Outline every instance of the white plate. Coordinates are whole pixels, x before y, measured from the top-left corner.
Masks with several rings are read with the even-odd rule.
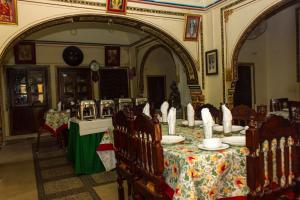
[[[242,130],[245,128],[243,126],[233,125],[232,126],[232,132],[237,132]],[[219,132],[223,132],[223,126],[219,125],[215,125],[214,127],[213,125],[213,130]]]
[[[203,121],[201,120],[195,120],[194,124],[195,122],[195,125],[202,125],[203,123]]]
[[[226,137],[222,138],[222,142],[224,142],[224,143],[236,146],[245,146],[246,144],[246,140],[245,136],[229,136],[231,137]]]
[[[237,132],[242,130],[245,128],[243,126],[233,125],[232,126],[232,132]]]
[[[188,121],[187,120],[183,120],[182,123],[183,124],[181,125],[188,126]]]
[[[223,126],[219,125],[214,125],[213,128],[213,130],[219,132],[223,132]]]
[[[162,138],[161,143],[164,144],[173,144],[181,142],[185,140],[186,139],[182,136],[178,135],[163,135]]]
[[[221,150],[229,148],[229,145],[227,144],[223,144],[219,147],[213,148],[208,148],[203,145],[204,144],[199,144],[198,147],[199,148],[203,150],[209,150],[213,151],[217,150]]]

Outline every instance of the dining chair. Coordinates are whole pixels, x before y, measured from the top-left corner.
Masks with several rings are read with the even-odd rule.
[[[169,195],[165,192],[167,187],[167,186],[162,175],[164,167],[164,162],[163,151],[161,143],[162,136],[161,127],[158,120],[156,114],[152,119],[144,114],[140,114],[134,121],[135,141],[136,154],[135,173],[135,179],[133,185],[133,195],[135,200],[143,199],[164,200],[171,199]]]
[[[256,106],[257,120],[261,122],[264,121],[265,117],[266,119],[267,113],[267,105],[258,105]]]
[[[256,116],[256,111],[248,106],[246,105],[240,105],[236,106],[231,109],[232,117],[232,124],[237,125],[239,125],[244,126],[248,124],[251,116]]]
[[[204,104],[200,106],[197,106],[195,109],[195,115],[197,119],[202,119],[201,114],[201,110],[204,108],[208,108],[211,114],[215,121],[215,123],[221,124],[220,123],[222,122],[222,118],[221,115],[220,110],[216,108],[216,107],[211,104]]]
[[[289,118],[291,121],[296,120],[300,120],[300,101],[288,101]]]
[[[113,131],[114,139],[115,155],[117,163],[116,164],[116,170],[118,178],[117,177],[118,187],[118,200],[124,200],[124,196],[123,179],[126,179],[128,187],[128,197],[132,196],[131,195],[133,178],[134,178],[133,169],[133,163],[135,158],[133,156],[133,150],[134,152],[133,145],[133,113],[128,110],[121,110],[116,113],[114,113],[113,118],[113,124],[114,128]]]
[[[274,99],[270,99],[270,112],[276,111],[280,111],[283,110],[283,109],[288,107],[288,98],[272,98]]]
[[[280,116],[271,115],[258,127],[254,116],[250,118],[249,128],[246,132],[246,145],[249,151],[249,152],[246,158],[247,184],[250,190],[247,196],[247,200],[258,199],[264,200],[267,199],[271,200],[288,198],[289,199],[295,199],[295,197],[299,191],[296,188],[299,178],[299,159],[295,156],[299,156],[299,138],[295,126],[288,120]]]

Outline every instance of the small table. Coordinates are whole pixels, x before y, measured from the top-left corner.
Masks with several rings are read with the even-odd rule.
[[[45,123],[44,123],[42,128],[46,129],[47,130],[51,133],[54,135],[52,136],[58,137],[60,134],[61,133],[68,128],[68,122],[70,117],[70,113],[69,112],[61,111],[48,111],[45,115]]]
[[[108,141],[112,141],[111,133],[110,129],[113,127],[111,118],[101,119],[97,119],[89,121],[85,120],[80,120],[74,118],[70,119],[69,132],[69,139],[67,156],[69,160],[70,160],[74,163],[75,173],[78,174],[90,174],[106,170],[105,166],[99,157],[97,153],[97,149],[99,145],[103,140]]]

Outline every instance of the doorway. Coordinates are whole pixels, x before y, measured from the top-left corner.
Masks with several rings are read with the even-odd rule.
[[[161,104],[166,100],[166,76],[147,76],[148,102],[149,100],[150,105],[153,104],[155,109],[160,109]]]
[[[48,108],[48,79],[47,81],[48,73],[48,67],[41,67],[17,66],[19,67],[7,68],[6,75],[8,90],[10,121],[10,128],[12,135],[28,134],[32,133],[37,132],[40,126],[42,125],[44,117],[44,113]]]
[[[255,94],[254,69],[254,64],[252,63],[238,63],[237,71],[238,73],[238,80],[236,83],[234,97],[234,106],[237,106],[242,104],[251,107],[255,104]]]

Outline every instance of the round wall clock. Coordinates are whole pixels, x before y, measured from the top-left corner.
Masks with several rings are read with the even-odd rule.
[[[81,50],[78,47],[74,46],[70,46],[66,48],[65,48],[63,52],[63,58],[66,64],[70,65],[71,66],[77,66],[81,64],[83,60],[83,54]]]

